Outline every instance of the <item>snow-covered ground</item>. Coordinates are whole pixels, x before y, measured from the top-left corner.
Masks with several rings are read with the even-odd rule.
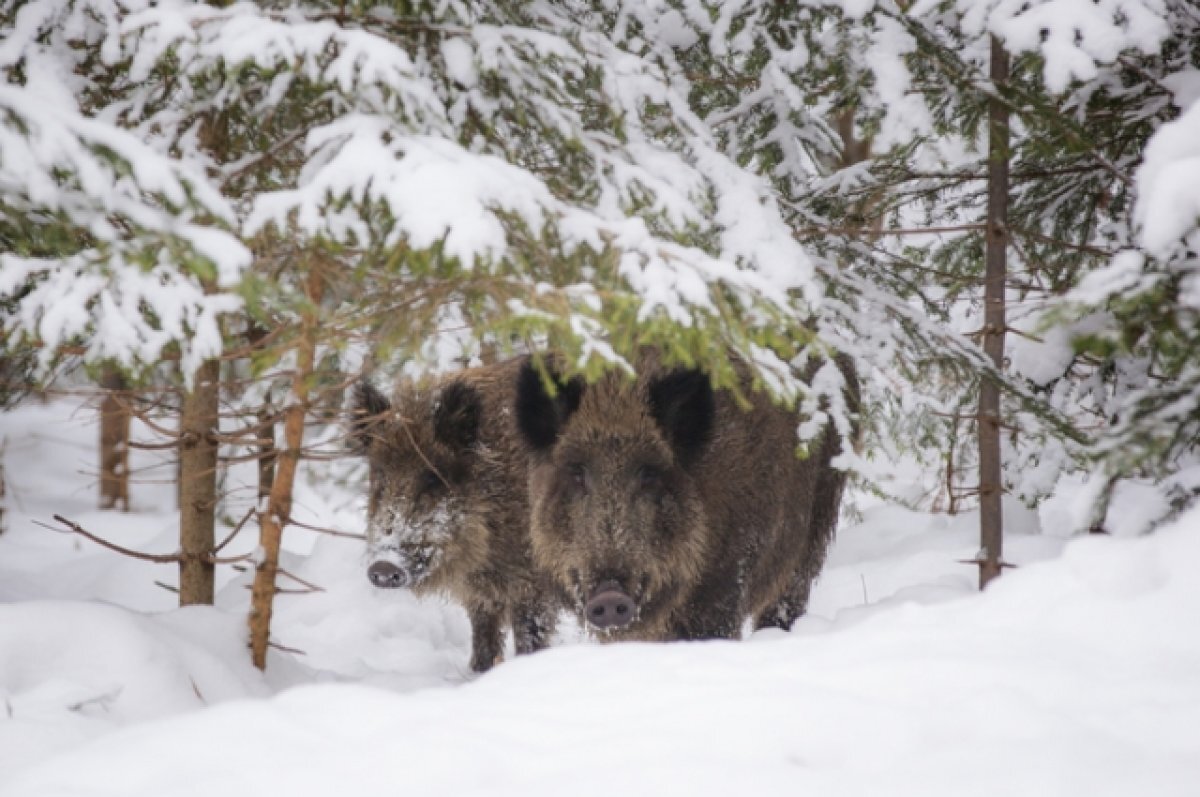
[[[983,595],[974,593],[975,570],[960,563],[976,551],[974,516],[932,516],[886,506],[865,506],[861,522],[843,527],[806,617],[792,633],[762,632],[741,643],[596,646],[568,627],[554,650],[507,662],[481,678],[467,672],[469,629],[461,611],[442,602],[371,589],[364,575],[361,542],[289,529],[285,567],[324,592],[280,596],[274,637],[303,655],[274,651],[266,676],[251,668],[243,637],[248,575],[222,567],[217,607],[174,608],[174,567],[129,560],[79,538],[36,526],[57,512],[122,545],[157,553],[173,550],[174,499],[166,470],[151,453],[136,452],[132,513],[95,510],[95,412],[65,398],[0,415],[9,526],[0,548],[0,795],[138,795],[523,794],[1030,795],[1200,795],[1200,510],[1149,537],[1065,539],[1040,532],[1038,514],[1010,506],[1007,558],[1018,565]],[[355,494],[324,477],[302,487],[297,507],[317,524],[355,530],[363,523]],[[244,552],[254,544],[249,532],[231,548]],[[237,470],[225,487],[240,496]]]

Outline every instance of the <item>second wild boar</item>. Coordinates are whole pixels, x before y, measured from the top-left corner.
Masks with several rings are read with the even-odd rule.
[[[558,608],[533,568],[529,541],[525,451],[517,439],[511,412],[511,395],[522,361],[514,360],[462,371],[424,385],[402,383],[390,400],[365,380],[356,386],[351,431],[354,445],[369,462],[368,539],[370,581],[380,588],[408,588],[419,594],[445,593],[466,608],[472,628],[471,669],[480,673],[502,658],[505,627],[513,629],[516,653],[528,653],[547,646]]]

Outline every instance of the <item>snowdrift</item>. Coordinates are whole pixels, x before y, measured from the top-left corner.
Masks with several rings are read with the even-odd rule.
[[[1131,540],[1091,538],[1071,542],[1060,558],[1012,571],[983,595],[926,605],[904,604],[819,634],[763,633],[744,643],[569,645],[513,661],[464,686],[401,693],[358,685],[324,684],[286,689],[271,699],[242,699],[156,721],[149,716],[198,701],[188,682],[214,697],[260,694],[263,687],[239,665],[245,654],[232,643],[201,650],[179,633],[180,626],[208,626],[209,640],[232,636],[212,609],[149,618],[115,608],[40,602],[7,607],[0,617],[0,689],[19,697],[89,677],[102,695],[120,687],[138,694],[124,718],[144,720],[70,749],[16,774],[0,792],[5,795],[226,795],[366,793],[529,795],[693,794],[984,795],[1195,795],[1200,773],[1200,636],[1195,631],[1200,585],[1192,570],[1200,557],[1200,512],[1151,537]],[[78,727],[107,711],[99,701],[50,726],[82,736]],[[10,699],[10,720],[29,726],[19,700]],[[64,643],[71,617],[88,628]]]

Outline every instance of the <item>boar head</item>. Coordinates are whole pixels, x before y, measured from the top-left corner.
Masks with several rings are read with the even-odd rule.
[[[532,545],[536,563],[566,590],[589,629],[611,638],[654,639],[669,637],[672,619],[701,577],[708,543],[703,504],[692,468],[711,441],[715,401],[709,379],[699,371],[680,369],[634,380],[613,373],[592,386],[542,373],[531,361],[517,377],[516,415],[519,431],[531,453],[529,488]]]
[[[354,446],[369,462],[368,530],[369,579],[381,588],[407,587],[420,592],[436,589],[452,580],[458,572],[478,566],[487,555],[487,533],[481,513],[475,511],[473,478],[482,458],[488,456],[478,437],[483,411],[482,398],[474,387],[456,380],[427,390],[407,386],[397,393],[396,406],[365,380],[356,387],[352,405],[351,439]]]

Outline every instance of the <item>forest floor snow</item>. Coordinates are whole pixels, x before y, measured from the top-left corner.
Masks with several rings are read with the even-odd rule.
[[[273,651],[265,675],[251,667],[244,639],[249,575],[221,567],[217,606],[175,609],[174,568],[130,559],[40,525],[58,513],[119,544],[149,552],[172,552],[176,513],[167,464],[152,452],[136,451],[132,512],[95,509],[95,411],[67,398],[0,414],[8,529],[0,542],[0,796],[153,796],[371,793],[428,795],[797,794],[856,795],[1200,795],[1200,509],[1147,537],[1063,539],[1039,528],[1039,514],[1010,505],[1006,559],[1017,566],[981,595],[974,590],[976,523],[973,513],[947,517],[874,504],[841,529],[806,615],[792,632],[761,631],[744,642],[598,645],[568,625],[551,651],[509,660],[479,678],[468,672],[469,628],[461,610],[443,601],[375,590],[366,582],[362,542],[288,529],[284,567],[325,591],[279,597],[272,637],[303,654]],[[362,511],[352,467],[347,484],[325,472],[300,484],[296,510],[316,525],[361,530]],[[244,513],[237,496],[252,494],[251,473],[234,469],[225,483],[230,521]],[[227,550],[246,553],[255,545],[248,531]]]

